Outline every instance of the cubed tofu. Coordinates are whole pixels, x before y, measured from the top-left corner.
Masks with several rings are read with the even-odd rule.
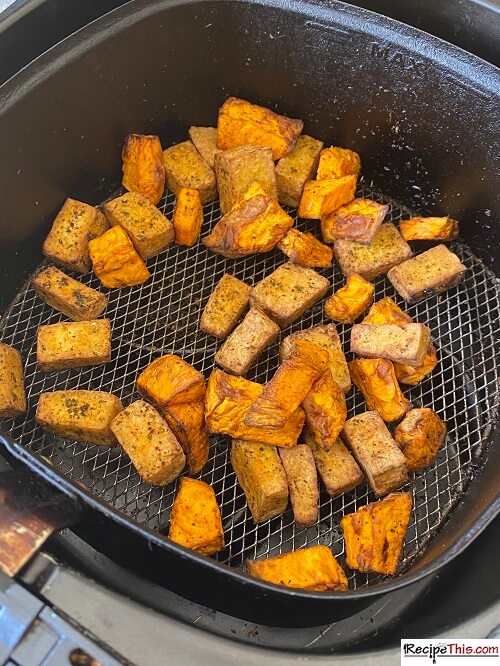
[[[150,274],[144,262],[138,254],[126,232],[119,226],[114,226],[99,237],[89,242],[88,247],[94,272],[104,286],[111,288],[117,288],[142,284],[149,278]]]
[[[392,362],[382,358],[370,359],[363,358],[354,360],[348,364],[352,380],[363,395],[369,410],[376,410],[386,422],[392,422],[401,418],[410,408],[410,402],[404,395],[399,387]]]
[[[362,323],[354,325],[351,330],[350,348],[353,353],[366,358],[385,358],[397,363],[401,363],[415,367],[419,367],[423,362],[430,340],[430,329],[422,324],[412,323],[398,325],[394,324],[387,324],[375,325]]]
[[[236,375],[245,375],[261,354],[276,338],[280,330],[279,326],[262,312],[252,308],[239,325],[230,335],[215,355],[215,361],[226,371]]]
[[[276,447],[238,439],[233,439],[231,449],[230,460],[238,481],[244,492],[254,523],[260,523],[275,517],[285,512],[288,504],[288,486],[285,472],[278,454]]]
[[[111,358],[111,326],[109,318],[88,321],[70,322],[62,322],[46,326],[42,326],[38,329],[37,344],[37,363],[40,370],[47,372],[77,367],[93,366],[102,365],[109,362]]]
[[[311,432],[305,428],[304,435],[306,444],[311,450],[319,474],[323,482],[327,493],[333,498],[338,496],[353,489],[359,485],[364,481],[364,474],[352,455],[342,442],[338,437],[328,451],[317,445]]]
[[[399,488],[408,482],[408,471],[405,457],[398,447],[378,412],[374,411],[369,411],[348,419],[345,424],[342,435],[363,471],[375,495],[379,497]]]
[[[31,283],[37,295],[47,304],[65,315],[74,321],[80,321],[97,319],[107,306],[108,300],[107,296],[79,282],[53,266],[49,266],[41,271],[32,279]]]
[[[333,250],[319,241],[313,234],[301,232],[294,228],[291,228],[276,246],[289,258],[291,262],[302,266],[311,267],[327,267],[332,266]]]
[[[319,515],[319,494],[318,481],[315,462],[310,448],[303,444],[288,449],[280,448],[279,453],[286,476],[296,526],[300,529],[310,527],[318,521]]]
[[[355,273],[351,273],[347,278],[346,285],[333,294],[326,302],[324,307],[326,316],[336,321],[346,324],[352,323],[366,311],[373,301],[374,293],[374,288],[373,284]]]
[[[254,181],[258,181],[262,186],[267,194],[277,201],[278,197],[275,171],[271,148],[252,145],[245,145],[240,147],[218,152],[215,158],[215,169],[220,202],[220,208],[223,214],[229,213],[243,198],[248,189]]]
[[[205,402],[205,416],[207,426],[211,432],[224,434],[239,439],[281,447],[291,447],[296,445],[305,421],[305,411],[300,407],[292,414],[283,428],[275,429],[266,429],[247,426],[244,422],[249,409],[256,399],[262,392],[264,387],[260,384],[247,380],[242,377],[230,375],[216,368],[211,374],[208,381]]]
[[[321,219],[321,229],[324,241],[329,244],[338,239],[343,239],[365,243],[371,242],[389,210],[389,205],[383,205],[368,199],[357,198],[349,203],[339,208]]]
[[[43,244],[43,254],[56,264],[76,272],[83,273],[89,272],[92,266],[89,254],[89,241],[102,235],[108,228],[108,223],[105,217],[97,208],[76,200],[68,198],[54,221],[51,229]]]
[[[328,547],[323,545],[318,545],[282,554],[276,557],[265,560],[247,560],[247,570],[251,575],[275,584],[293,588],[321,591],[331,590],[336,591],[346,590],[348,586],[347,579],[342,569]]]
[[[204,376],[192,366],[177,355],[167,354],[156,359],[141,372],[136,383],[138,392],[144,397],[154,403],[158,408],[165,409],[171,405],[200,402],[204,400],[206,387]]]
[[[42,393],[39,399],[35,419],[43,429],[60,437],[105,446],[112,446],[117,444],[117,440],[110,427],[113,420],[124,408],[118,396],[105,392],[88,390],[63,390],[47,393]]]
[[[185,455],[179,443],[163,418],[153,406],[143,400],[137,400],[127,407],[116,416],[111,423],[110,428],[127,454],[142,480],[153,485],[163,486],[169,484],[179,476],[186,463]]]
[[[126,139],[122,150],[123,174],[122,184],[130,192],[137,192],[144,196],[155,206],[161,199],[165,186],[165,167],[163,159],[161,142],[158,136],[150,135],[131,134]]]
[[[328,354],[309,341],[298,339],[293,339],[290,344],[290,352],[278,368],[272,379],[265,386],[262,394],[258,396],[245,417],[245,424],[252,427],[274,429],[284,427],[294,411],[298,408],[310,391],[315,381],[324,373],[328,366]]]
[[[299,217],[310,219],[319,219],[353,200],[357,181],[355,176],[344,176],[346,177],[324,180],[312,180],[305,183],[299,205],[298,213]]]
[[[334,254],[344,275],[355,273],[370,281],[379,275],[387,273],[391,268],[409,259],[412,255],[411,248],[401,236],[395,226],[391,223],[385,223],[380,226],[373,239],[369,244],[341,239],[334,241]]]
[[[456,239],[459,233],[459,222],[448,217],[414,217],[408,220],[401,220],[399,224],[399,229],[402,236],[406,241],[422,240],[449,241]]]
[[[346,565],[352,569],[367,573],[371,572],[389,575],[395,574],[401,556],[405,536],[411,515],[412,503],[411,493],[400,492],[390,494],[383,500],[360,507],[356,512],[345,515],[341,520],[340,525],[344,535],[346,554]]]
[[[133,191],[105,203],[102,208],[111,226],[119,226],[124,229],[133,244],[136,251],[143,260],[158,254],[167,248],[174,239],[174,226],[146,196]]]
[[[287,327],[322,298],[326,293],[330,285],[329,280],[311,269],[288,262],[282,265],[252,288],[249,299],[251,306],[263,311],[282,328]]]
[[[20,352],[16,349],[4,343],[0,343],[0,418],[16,417],[22,414],[26,411],[26,400],[24,384],[24,377],[22,359]]]
[[[188,548],[204,555],[211,555],[222,550],[224,546],[224,535],[220,509],[217,503],[214,490],[211,486],[203,481],[184,477],[180,481],[179,489],[172,507],[168,537],[173,541]]]
[[[418,471],[430,465],[434,461],[446,435],[446,425],[433,410],[426,408],[411,409],[396,428],[394,438],[406,458],[409,471]]]
[[[175,242],[180,245],[193,246],[197,240],[200,234],[203,221],[203,208],[198,190],[190,188],[181,188],[177,196],[173,217],[173,224],[175,231]]]
[[[324,143],[307,135],[300,135],[294,148],[289,155],[280,159],[275,168],[278,194],[278,201],[282,204],[297,208],[299,205],[303,189],[306,182],[314,179],[318,165],[320,153],[323,147]]]
[[[395,373],[399,383],[414,386],[418,384],[430,374],[438,364],[438,360],[436,350],[432,342],[430,342],[427,349],[423,362],[418,367],[413,367],[410,365],[395,363],[394,366]]]
[[[196,474],[201,471],[207,462],[209,454],[209,444],[208,431],[205,424],[204,410],[205,412],[204,401],[199,402],[176,404],[169,404],[162,412],[164,418],[179,442],[185,454],[190,475]]]
[[[306,414],[306,422],[316,444],[325,450],[329,450],[334,444],[343,428],[347,415],[347,410],[344,392],[332,376],[328,368],[314,383],[302,404]]]
[[[211,168],[214,169],[215,154],[219,152],[217,145],[217,128],[213,127],[205,127],[193,126],[189,128],[189,136],[196,149]]]
[[[317,175],[317,180],[322,180],[336,178],[341,178],[345,176],[352,175],[356,176],[360,173],[361,167],[361,162],[359,154],[349,149],[338,147],[330,147],[321,151]]]
[[[217,130],[217,148],[225,150],[245,145],[254,145],[272,148],[273,160],[278,160],[290,153],[295,146],[303,128],[303,121],[289,118],[278,114],[264,107],[256,105],[235,97],[229,97],[219,110]]]
[[[328,353],[328,367],[331,373],[332,377],[340,386],[345,394],[351,387],[351,381],[347,363],[336,327],[333,323],[323,326],[317,326],[294,333],[284,338],[280,346],[280,361],[283,361],[285,357],[289,354],[291,346],[291,341],[296,338],[310,341]]]
[[[223,339],[227,337],[246,308],[248,304],[251,287],[228,273],[224,274],[212,293],[203,311],[200,323],[200,328],[205,332],[218,338]]]
[[[191,141],[185,141],[163,151],[163,157],[165,166],[167,187],[177,196],[181,188],[190,188],[199,190],[202,205],[215,200],[217,196],[217,190],[215,173],[200,155]]]
[[[396,290],[409,304],[413,304],[454,287],[463,279],[467,269],[456,254],[452,253],[445,245],[441,244],[432,248],[408,261],[391,269],[387,275]]]

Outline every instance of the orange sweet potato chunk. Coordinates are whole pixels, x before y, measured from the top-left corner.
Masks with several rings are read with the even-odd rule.
[[[180,486],[172,507],[169,532],[168,536],[172,541],[204,555],[210,555],[220,551],[224,548],[224,535],[220,511],[213,488],[205,482],[187,477],[183,477],[180,481]]]
[[[303,401],[302,405],[306,413],[306,421],[315,443],[321,448],[327,452],[334,444],[344,425],[347,415],[345,395],[341,387],[332,377],[331,373],[328,368],[320,378],[316,380],[307,396]]]
[[[302,266],[311,267],[327,267],[332,266],[333,250],[319,241],[313,234],[301,232],[294,228],[291,228],[276,246],[289,258],[291,262]]]
[[[393,363],[389,360],[377,358],[373,359],[361,358],[348,363],[351,378],[353,382],[363,395],[369,410],[376,410],[385,422],[392,422],[398,420],[410,409],[410,402],[403,394],[396,379]]]
[[[406,241],[421,240],[449,241],[456,239],[459,233],[459,223],[455,220],[449,217],[415,217],[408,220],[402,220],[399,225],[400,232],[402,236]]]
[[[307,181],[305,184],[299,206],[298,213],[299,217],[310,219],[319,219],[340,207],[350,202],[354,197],[356,185],[356,176],[347,176],[342,178]]]
[[[118,226],[114,226],[97,238],[90,240],[88,244],[89,253],[93,269],[95,273],[103,285],[110,288],[140,285],[151,276],[144,262],[136,251],[130,239],[124,230]]]
[[[252,575],[272,583],[288,587],[320,591],[333,590],[345,590],[348,586],[347,579],[342,569],[328,547],[323,545],[319,545],[300,549],[265,560],[247,560],[247,570]]]
[[[205,380],[202,374],[181,358],[172,354],[168,354],[154,360],[139,376],[137,380],[137,388],[140,394],[160,408],[164,409],[174,405],[189,403],[203,402],[205,394]]]
[[[185,454],[190,475],[196,474],[201,471],[207,462],[209,454],[209,443],[208,432],[205,425],[204,408],[204,401],[199,402],[176,404],[169,404],[163,412],[164,417],[180,444]]]
[[[321,219],[321,228],[324,241],[331,244],[338,238],[365,243],[370,243],[385,217],[389,207],[368,199],[357,198],[334,211]]]
[[[343,517],[340,524],[344,537],[346,549],[346,562],[348,567],[364,572],[372,572],[390,575],[395,574],[402,551],[404,539],[411,515],[412,499],[410,493],[402,492],[393,492],[382,500],[362,507],[355,512]]]
[[[173,222],[175,233],[175,242],[181,245],[192,246],[199,237],[203,220],[203,211],[199,191],[192,188],[181,188],[177,196],[175,208],[173,216]]]
[[[345,324],[354,322],[370,306],[373,301],[374,291],[374,285],[355,273],[351,273],[347,279],[346,285],[341,288],[330,297],[325,304],[325,314],[331,319]]]
[[[446,425],[433,410],[426,408],[417,408],[409,411],[403,420],[396,428],[394,438],[406,458],[409,471],[418,471],[428,466],[434,461],[446,435]]]
[[[335,178],[341,178],[345,176],[352,175],[356,176],[360,173],[361,167],[361,162],[359,154],[349,149],[338,147],[330,147],[322,150],[320,154],[320,159],[317,174],[317,180],[321,180]]]
[[[132,134],[127,137],[122,151],[123,169],[123,175],[122,184],[128,191],[140,193],[151,201],[155,206],[160,200],[165,187],[165,169],[161,144],[159,136]]]

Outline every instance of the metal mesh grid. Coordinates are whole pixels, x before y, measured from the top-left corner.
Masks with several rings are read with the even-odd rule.
[[[279,250],[234,261],[212,253],[200,244],[192,248],[174,246],[146,262],[153,277],[143,286],[111,290],[105,315],[112,320],[112,360],[108,365],[49,373],[36,370],[36,338],[38,326],[62,321],[63,316],[39,300],[28,283],[23,287],[0,323],[0,340],[19,348],[25,362],[25,379],[29,408],[25,418],[5,420],[2,428],[25,446],[47,458],[57,471],[84,485],[96,495],[137,522],[157,531],[166,532],[177,483],[161,488],[141,482],[127,455],[118,447],[108,449],[54,437],[43,432],[34,419],[39,394],[44,391],[82,388],[114,392],[127,405],[138,397],[134,390],[136,377],[155,357],[167,353],[178,354],[208,377],[214,366],[213,358],[219,343],[199,330],[198,324],[204,305],[223,273],[228,272],[253,285],[286,260]],[[399,572],[408,568],[442,524],[465,489],[476,464],[481,462],[483,440],[496,413],[498,378],[494,332],[499,328],[500,294],[498,279],[460,242],[451,246],[468,268],[465,280],[452,290],[410,307],[406,305],[383,275],[375,281],[377,300],[389,295],[417,321],[429,325],[440,362],[435,371],[418,386],[403,388],[412,405],[431,407],[447,423],[448,435],[435,463],[426,470],[412,475],[406,490],[413,492],[414,506]],[[199,477],[213,486],[221,509],[227,546],[215,558],[240,569],[247,558],[268,557],[306,545],[327,544],[344,565],[344,548],[339,523],[342,516],[375,499],[365,484],[333,500],[321,489],[319,524],[307,529],[296,529],[290,507],[282,516],[255,526],[229,462],[227,439],[217,436],[211,438],[210,459]],[[246,376],[253,381],[266,382],[277,368],[279,343],[290,332],[329,322],[324,318],[323,303],[319,303],[283,332]],[[397,221],[411,212],[362,186],[359,194],[391,205],[386,221]],[[348,396],[348,418],[367,409],[361,394],[352,388]],[[376,583],[382,576],[349,572],[351,589]],[[217,203],[206,205],[203,237],[221,216]],[[345,280],[337,267],[318,271],[330,279],[336,291]],[[171,218],[175,199],[170,193],[159,206]],[[318,232],[318,222],[298,219],[298,229]],[[77,278],[96,289],[102,288],[93,273]],[[337,325],[344,347],[347,351],[350,326]]]

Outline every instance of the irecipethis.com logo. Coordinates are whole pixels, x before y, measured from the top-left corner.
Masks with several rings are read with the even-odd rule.
[[[448,666],[459,663],[463,666],[482,666],[500,664],[500,639],[446,639],[434,642],[428,639],[401,639],[401,664],[405,666],[409,664],[416,666],[420,663],[442,664]]]

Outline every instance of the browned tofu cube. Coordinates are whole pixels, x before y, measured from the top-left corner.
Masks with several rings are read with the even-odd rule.
[[[202,157],[213,170],[215,166],[214,164],[215,154],[220,151],[217,147],[217,128],[211,127],[201,127],[193,126],[189,128],[189,136],[192,142]]]
[[[385,223],[380,226],[372,241],[368,244],[340,239],[334,241],[334,253],[343,274],[347,276],[355,272],[367,280],[372,280],[379,275],[387,273],[391,268],[409,259],[412,255],[411,248],[401,236],[395,226],[391,223]]]
[[[200,155],[191,141],[185,141],[163,151],[163,157],[165,166],[167,187],[177,196],[181,188],[188,188],[197,189],[200,193],[200,198],[203,204],[213,201],[217,196],[217,190],[215,173]]]
[[[140,257],[144,260],[165,250],[174,238],[174,229],[173,225],[148,198],[137,192],[129,192],[122,196],[107,202],[103,206],[103,210],[111,226],[119,226],[125,230]]]
[[[359,154],[349,149],[338,147],[330,147],[321,151],[317,175],[317,180],[322,180],[326,179],[339,178],[350,175],[359,175],[361,168],[361,162]]]
[[[37,362],[39,369],[46,372],[77,367],[103,365],[111,360],[111,328],[109,318],[88,321],[70,322],[62,322],[46,326],[41,326],[38,331],[37,344]]]
[[[272,148],[273,160],[278,160],[287,155],[292,151],[304,126],[302,121],[285,117],[265,108],[234,97],[229,97],[219,110],[218,123],[217,148],[225,150],[245,145],[254,145]]]
[[[118,397],[106,392],[86,390],[63,390],[47,393],[41,393],[36,412],[36,420],[43,429],[60,437],[66,438],[98,445],[112,446],[118,443],[110,427],[113,420],[124,407]]]
[[[262,186],[267,194],[277,201],[278,199],[275,171],[271,148],[266,147],[246,145],[233,149],[218,152],[215,158],[215,169],[220,202],[220,208],[223,214],[229,213],[241,200],[254,181],[258,181]]]
[[[204,400],[206,388],[204,376],[192,366],[175,354],[167,354],[156,359],[143,370],[137,380],[137,389],[140,394],[162,409],[167,408],[171,405],[178,404],[200,402]]]
[[[347,416],[346,400],[343,390],[333,378],[328,368],[313,385],[310,391],[301,404],[306,412],[306,423],[314,438],[317,445],[326,450],[331,449],[342,429]]]
[[[370,243],[383,221],[389,209],[388,205],[382,205],[372,200],[357,198],[321,219],[321,229],[324,241],[329,244],[338,239],[343,239],[365,243]]]
[[[409,471],[417,471],[426,467],[434,461],[446,435],[446,425],[433,410],[427,408],[411,409],[396,428],[394,438],[406,458]]]
[[[200,196],[198,190],[187,188],[181,188],[177,196],[175,208],[173,216],[173,223],[175,231],[175,243],[182,245],[190,246],[194,245],[200,234],[203,221],[203,211]]]
[[[168,536],[173,541],[202,554],[209,555],[216,553],[224,548],[224,535],[220,510],[216,500],[214,489],[203,481],[184,477],[180,481],[179,489],[173,504],[170,519],[170,524]]]
[[[88,246],[94,272],[104,286],[111,288],[115,288],[138,285],[144,283],[151,276],[143,260],[138,254],[126,232],[119,226],[115,226],[107,231],[100,237],[90,241]]]
[[[127,454],[143,481],[160,486],[168,485],[179,476],[186,462],[184,453],[179,443],[165,421],[154,407],[142,400],[137,400],[122,411],[113,419],[110,428]]]
[[[351,201],[354,197],[357,182],[355,176],[347,176],[342,178],[323,180],[307,181],[304,186],[302,196],[299,205],[298,213],[299,217],[310,219],[319,219],[347,203]]]
[[[203,469],[208,460],[209,452],[209,442],[208,433],[205,422],[204,411],[204,402],[198,402],[175,404],[169,404],[162,412],[164,418],[179,442],[185,454],[189,472],[192,475],[196,474]]]
[[[392,422],[401,418],[410,408],[410,403],[400,389],[392,362],[386,359],[377,358],[373,359],[362,358],[354,360],[348,364],[352,380],[356,386],[361,392],[370,410],[377,410],[385,422]]]
[[[14,417],[18,416],[26,411],[26,401],[24,383],[24,375],[21,355],[18,350],[4,343],[0,343],[0,418]]]
[[[243,490],[254,522],[259,523],[271,519],[285,512],[288,504],[288,486],[285,472],[279,457],[276,447],[237,439],[233,439],[231,449],[231,463],[239,483]]]
[[[280,330],[279,326],[262,312],[252,308],[246,315],[242,322],[230,335],[215,355],[215,361],[226,371],[236,375],[245,375],[260,355],[276,338]]]
[[[310,448],[306,445],[298,445],[289,449],[280,448],[279,453],[287,479],[295,523],[299,529],[310,527],[318,521],[319,515],[319,494],[317,474],[314,459]]]
[[[332,266],[333,250],[319,241],[313,234],[301,232],[294,228],[291,228],[280,241],[277,246],[284,254],[288,256],[292,263],[308,267],[327,267]]]
[[[80,273],[86,273],[91,270],[92,265],[89,253],[89,240],[99,237],[108,229],[108,223],[104,215],[96,208],[87,204],[68,198],[54,221],[51,229],[43,244],[43,254],[56,264]]]
[[[403,263],[400,267],[396,266],[388,272],[388,277],[396,290],[410,305],[456,286],[463,278],[467,269],[461,262],[457,255],[448,250],[446,246],[441,244],[426,251],[410,260]]]
[[[122,152],[123,174],[122,184],[128,191],[139,193],[145,197],[154,205],[158,204],[162,196],[165,185],[165,168],[163,160],[161,143],[158,136],[152,135],[131,134],[126,138]]]
[[[108,300],[107,296],[77,281],[53,266],[49,266],[41,271],[32,279],[31,283],[37,295],[46,303],[75,321],[80,321],[97,319],[107,306]]]
[[[275,168],[278,193],[278,201],[282,204],[297,208],[299,205],[303,189],[306,182],[314,179],[319,161],[319,156],[324,144],[320,141],[306,135],[300,135],[294,148],[289,155],[280,159]]]
[[[251,287],[233,276],[225,273],[210,296],[202,314],[200,324],[200,328],[205,332],[221,339],[225,339],[234,327],[247,306]]]
[[[402,220],[399,224],[399,229],[402,236],[406,241],[421,240],[450,241],[454,240],[459,234],[459,223],[449,217],[415,217],[408,220]]]
[[[364,474],[354,458],[339,438],[336,439],[333,445],[328,451],[317,445],[311,432],[306,428],[304,432],[306,445],[310,448],[314,458],[317,469],[327,492],[332,497],[336,497],[355,488],[364,481]]]
[[[408,480],[408,473],[406,459],[398,447],[378,412],[369,411],[348,419],[344,425],[343,436],[365,474],[372,489],[378,498],[406,484]]]
[[[323,544],[288,552],[266,560],[247,560],[247,571],[254,576],[275,584],[293,588],[305,589],[319,591],[333,590],[337,591],[347,589],[348,585],[346,576],[329,548]]]
[[[330,297],[325,304],[325,314],[330,318],[345,324],[352,323],[370,306],[373,301],[374,291],[374,285],[355,273],[351,273],[347,278],[346,285],[341,288]]]
[[[302,330],[285,337],[280,346],[280,360],[283,361],[290,351],[290,343],[294,338],[305,339],[315,344],[328,353],[328,366],[333,379],[337,382],[345,393],[351,388],[351,381],[348,366],[337,330],[334,324],[329,324],[324,326],[318,326],[308,329]]]
[[[250,305],[265,312],[271,318],[283,328],[291,324],[325,295],[329,287],[329,280],[310,269],[289,262],[282,265],[252,288],[250,295]]]
[[[360,356],[368,358],[385,358],[394,362],[406,364],[418,368],[422,363],[427,350],[430,339],[430,329],[422,324],[410,323],[401,325],[391,324],[374,325],[368,324],[356,324],[352,327],[350,344],[352,352]]]

